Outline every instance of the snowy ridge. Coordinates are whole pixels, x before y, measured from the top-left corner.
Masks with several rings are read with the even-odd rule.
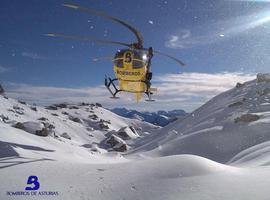
[[[259,81],[257,79],[243,84],[239,84],[234,88],[215,97],[182,120],[174,122],[163,128],[156,134],[144,139],[143,143],[139,146],[135,152],[147,151],[146,155],[157,156],[165,156],[185,153],[199,155],[219,162],[226,163],[237,154],[244,150],[253,146],[270,140],[269,130],[270,126],[270,117],[269,113],[270,107],[270,81]]]

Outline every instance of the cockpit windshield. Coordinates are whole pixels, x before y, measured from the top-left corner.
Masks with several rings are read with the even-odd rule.
[[[118,50],[116,54],[115,55],[114,60],[114,64],[118,67],[122,68],[124,60],[127,60],[124,57],[126,56],[126,52],[132,52],[132,58],[131,63],[132,61],[132,66],[134,69],[138,69],[144,67],[146,65],[147,61],[147,56],[145,52],[146,51],[134,50],[124,49],[122,50]]]

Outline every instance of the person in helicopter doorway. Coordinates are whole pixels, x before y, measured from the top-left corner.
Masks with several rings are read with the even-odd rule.
[[[152,78],[151,65],[151,60],[153,56],[153,48],[151,47],[149,47],[147,57],[146,76],[146,80],[145,80],[147,87],[147,92],[150,92],[151,84],[151,82],[150,82]]]

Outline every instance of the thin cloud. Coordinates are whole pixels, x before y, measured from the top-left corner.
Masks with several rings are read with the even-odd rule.
[[[199,38],[194,38],[191,34],[191,30],[183,29],[181,30],[180,30],[176,33],[169,36],[167,41],[165,42],[165,46],[167,47],[176,49],[177,48],[190,48],[195,45],[202,42],[200,41],[202,40],[197,39]]]
[[[24,57],[30,58],[34,60],[43,60],[48,58],[44,56],[36,53],[30,52],[22,52],[21,56],[22,55]]]
[[[230,0],[228,1],[242,2],[248,2],[261,3],[259,2],[264,3],[269,3],[270,1],[270,0]]]
[[[111,99],[108,92],[104,86],[78,88],[44,87],[22,84],[10,83],[6,85],[7,96],[18,99],[22,99],[30,103],[35,103],[45,105],[62,102],[88,102],[92,103],[97,102],[101,103],[106,107],[125,107],[134,109],[147,111],[165,109],[163,110],[184,109],[187,111],[192,111],[216,95],[234,87],[237,82],[243,82],[251,80],[255,78],[255,74],[236,73],[224,72],[222,73],[217,73],[213,74],[205,73],[193,73],[169,74],[158,76],[153,80],[153,87],[158,87],[158,92],[153,97],[156,101],[151,103],[143,101],[139,103],[135,102],[134,94],[120,93],[120,99]]]
[[[155,97],[161,106],[164,103],[167,107],[171,109],[176,108],[182,108],[188,111],[192,111],[213,97],[221,93],[234,87],[237,82],[244,82],[255,79],[255,74],[248,74],[236,72],[231,73],[229,72],[225,72],[221,73],[217,73],[213,74],[205,73],[190,73],[172,74],[168,74],[156,77],[153,82],[153,86],[158,88],[158,93]]]
[[[251,14],[244,16],[235,17],[227,20],[214,21],[216,22],[209,24],[203,24],[192,29],[193,30],[185,29],[176,30],[175,33],[171,33],[167,38],[165,42],[166,47],[175,49],[180,48],[180,49],[189,48],[200,45],[204,45],[211,44],[226,40],[232,37],[237,36],[240,34],[245,33],[249,30],[255,29],[259,27],[263,27],[265,24],[270,23],[270,10],[262,10],[262,11]],[[261,34],[261,31],[258,31],[254,34]],[[194,33],[199,33],[199,35],[195,35]],[[211,27],[211,30],[208,28]]]
[[[213,74],[205,73],[191,73],[171,74],[167,74],[162,76],[158,76],[155,80],[161,94],[168,94],[172,95],[181,94],[182,97],[189,96],[212,96],[234,87],[237,82],[245,82],[254,79],[256,75],[234,72],[235,73],[226,72],[221,73],[217,73]]]
[[[10,71],[12,69],[2,66],[1,64],[0,67],[0,73],[4,73]]]

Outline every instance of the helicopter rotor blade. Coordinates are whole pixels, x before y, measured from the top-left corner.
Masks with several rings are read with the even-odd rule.
[[[143,45],[143,38],[140,32],[135,28],[130,25],[126,22],[115,17],[109,15],[103,12],[99,11],[89,8],[87,8],[80,6],[72,4],[61,4],[65,7],[77,10],[88,13],[94,14],[98,16],[101,16],[105,18],[109,19],[122,25],[129,29],[130,31],[134,33],[137,39],[138,44],[141,46]]]
[[[93,58],[92,60],[93,62],[97,62],[101,60],[113,60],[113,56],[103,56],[105,57],[101,57]]]
[[[182,66],[186,66],[186,64],[184,63],[179,59],[172,56],[156,50],[153,50],[154,55],[155,54],[158,54],[169,58],[175,61]],[[142,48],[144,49],[139,49],[147,53],[148,51],[148,49],[146,48]]]
[[[61,38],[77,40],[86,41],[94,42],[98,43],[109,44],[120,45],[124,46],[131,47],[131,45],[126,43],[114,41],[106,40],[102,40],[91,37],[83,36],[69,35],[54,33],[49,33],[47,34],[43,34],[46,36],[53,37],[57,37]]]
[[[169,55],[161,52],[159,51],[154,50],[153,52],[160,55],[167,57],[175,61],[182,66],[186,66],[187,65],[180,60],[179,59]]]

